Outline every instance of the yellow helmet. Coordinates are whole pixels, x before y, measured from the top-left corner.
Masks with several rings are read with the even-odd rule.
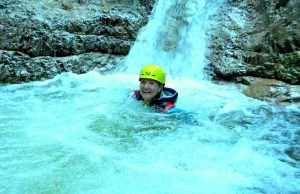
[[[141,71],[139,77],[139,81],[142,78],[150,79],[155,80],[161,83],[161,84],[165,84],[166,76],[166,75],[163,69],[160,67],[154,64],[148,64],[150,65],[146,65]]]

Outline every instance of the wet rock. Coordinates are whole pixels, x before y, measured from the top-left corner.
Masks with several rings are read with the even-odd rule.
[[[55,57],[45,56],[35,57],[31,57],[22,53],[13,51],[0,51],[0,82],[13,84],[16,83],[34,81],[44,79],[49,79],[54,77],[58,74],[64,72],[72,72],[80,74],[88,72],[93,70],[103,74],[109,73],[115,69],[117,65],[121,63],[124,56],[120,55],[119,56],[115,55],[105,54],[97,52],[64,57]]]
[[[122,65],[122,60],[128,53],[140,30],[146,23],[156,0],[60,0],[56,1],[38,0],[1,0],[0,5],[1,12],[0,17],[0,83],[16,83],[51,78],[57,74],[66,71],[81,73],[94,70],[104,73],[112,71],[118,66]],[[300,65],[300,1],[296,0],[285,1],[281,0],[267,1],[268,0],[246,1],[225,0],[222,6],[208,20],[206,26],[208,66],[205,71],[215,80],[222,80],[237,81],[245,94],[254,98],[285,103],[299,103]],[[169,31],[161,29],[161,38],[158,42],[166,52],[172,52],[177,46],[180,36],[179,29],[186,24],[185,17],[178,17],[170,11],[168,23],[171,27]],[[178,4],[175,10],[185,10],[184,4]]]
[[[238,1],[228,0],[210,19],[211,21],[210,26],[207,30],[208,44],[209,52],[207,56],[209,63],[213,70],[214,79],[233,80],[237,77],[244,76],[252,76],[280,80],[290,84],[300,84],[300,57],[299,53],[300,49],[300,2],[296,0],[284,1],[267,1],[263,0],[253,1]]]
[[[133,0],[117,1],[109,0],[91,0],[87,1],[69,0],[50,1],[44,0],[26,0],[22,1],[2,0],[0,6],[3,12],[0,16],[0,69],[1,73],[0,80],[1,83],[15,83],[39,80],[43,78],[51,78],[64,71],[72,71],[78,73],[86,73],[87,71],[96,70],[102,73],[110,71],[117,66],[117,63],[121,64],[123,58],[128,54],[131,47],[136,38],[139,31],[148,21],[148,16],[151,12],[154,0],[143,1]]]
[[[289,103],[293,103],[294,104],[300,108],[300,85],[291,85],[284,82],[273,79],[269,79],[253,77],[245,76],[243,77],[236,78],[236,81],[240,84],[237,86],[239,86],[244,94],[250,97],[255,98],[260,100],[264,100],[276,105],[289,105]]]

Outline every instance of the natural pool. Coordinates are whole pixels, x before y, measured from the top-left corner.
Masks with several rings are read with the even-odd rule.
[[[129,97],[130,92],[138,87],[137,75],[120,74],[103,76],[94,71],[84,75],[77,75],[70,73],[60,75],[52,80],[0,87],[0,156],[0,193],[297,193],[299,189],[299,162],[292,159],[286,152],[291,146],[296,146],[299,136],[300,111],[294,108],[284,109],[269,106],[262,102],[245,97],[235,87],[228,85],[218,86],[206,81],[197,81],[189,79],[169,80],[169,86],[177,89],[180,97],[176,106],[192,113],[193,122],[186,120],[179,115],[164,115],[156,113]]]

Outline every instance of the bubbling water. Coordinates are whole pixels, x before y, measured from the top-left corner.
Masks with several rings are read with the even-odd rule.
[[[0,102],[1,106],[0,123],[1,149],[0,170],[0,193],[40,193],[44,192],[67,193],[115,193],[119,192],[132,193],[247,193],[297,193],[299,189],[299,163],[288,155],[286,151],[295,144],[299,135],[299,111],[270,107],[266,104],[243,96],[233,85],[215,85],[208,82],[188,79],[176,80],[169,80],[169,85],[177,89],[181,95],[176,106],[194,114],[190,115],[198,122],[190,122],[180,115],[167,115],[156,113],[130,97],[130,93],[137,87],[137,75],[119,74],[102,76],[94,71],[84,75],[68,73],[60,75],[52,80],[0,87],[1,93]]]
[[[175,193],[300,193],[299,149],[300,119],[300,111],[296,108],[282,109],[245,96],[233,85],[216,85],[203,79],[205,40],[204,31],[208,16],[223,2],[219,0],[212,1],[180,0],[165,1],[159,0],[156,5],[148,25],[140,33],[138,38],[120,71],[110,75],[101,75],[95,71],[80,75],[64,73],[50,80],[4,86],[0,86],[0,193]],[[168,74],[166,86],[176,89],[180,95],[176,106],[185,111],[180,114],[159,114],[135,100],[131,98],[132,91],[138,88],[138,72],[147,63],[156,63],[162,66]]]

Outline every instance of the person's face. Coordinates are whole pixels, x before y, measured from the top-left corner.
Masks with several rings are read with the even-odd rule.
[[[141,79],[140,82],[140,93],[144,100],[149,100],[153,99],[161,90],[161,87],[159,83],[153,80],[149,79]]]

